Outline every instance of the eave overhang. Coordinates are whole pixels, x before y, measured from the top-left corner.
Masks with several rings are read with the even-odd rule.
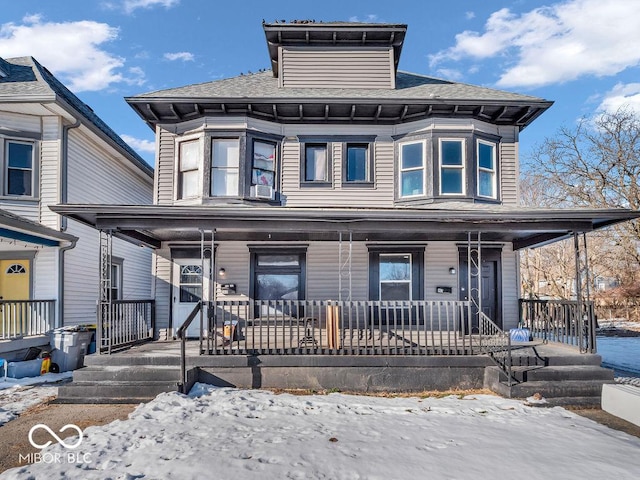
[[[364,124],[399,124],[431,118],[470,118],[498,125],[516,125],[522,130],[554,103],[543,100],[536,101],[480,100],[466,100],[427,98],[423,99],[345,98],[208,98],[127,97],[126,101],[153,130],[157,124],[175,124],[203,117],[243,116],[286,124],[322,124],[341,123]]]
[[[62,232],[57,231],[48,227],[27,220],[0,209],[0,237],[9,241],[18,241],[25,244],[37,247],[65,247],[74,245],[77,242],[78,238],[72,235]]]
[[[585,209],[557,210],[519,209],[469,210],[396,208],[392,209],[345,209],[219,206],[187,206],[59,205],[50,208],[56,212],[102,230],[110,230],[134,243],[158,249],[164,241],[187,241],[199,239],[200,230],[215,230],[217,239],[269,240],[273,241],[312,240],[335,240],[340,232],[352,232],[355,241],[433,241],[438,240],[465,241],[469,232],[481,232],[485,241],[508,242],[516,249],[539,246],[566,238],[576,232],[587,232],[640,217],[640,212],[622,209]]]

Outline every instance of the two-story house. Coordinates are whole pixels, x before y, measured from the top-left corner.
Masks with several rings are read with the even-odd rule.
[[[95,324],[99,278],[99,233],[90,227],[52,212],[48,207],[61,203],[119,203],[142,204],[151,202],[153,187],[153,169],[114,132],[85,104],[32,57],[0,59],[0,343],[3,349],[15,349],[21,338],[43,334],[55,327],[82,324]],[[151,267],[151,251],[117,239],[113,244],[112,270],[109,275],[114,299],[150,299],[152,285],[148,275]]]
[[[154,265],[157,330],[160,338],[172,338],[189,317],[188,335],[201,338],[201,352],[257,355],[278,353],[396,355],[473,354],[476,336],[510,329],[520,322],[518,251],[632,218],[637,214],[624,210],[549,210],[522,208],[518,202],[518,141],[521,131],[552,105],[545,99],[398,71],[407,25],[296,22],[263,24],[272,69],[216,81],[141,94],[125,99],[156,133],[158,153],[152,206],[70,205],[56,207],[56,211],[155,249]]]

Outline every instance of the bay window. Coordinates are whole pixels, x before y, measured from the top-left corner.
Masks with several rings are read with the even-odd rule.
[[[200,151],[200,144],[199,140],[191,140],[193,141],[180,142],[179,147],[178,178],[178,198],[182,199],[198,197],[201,191],[200,184],[200,180],[201,176],[200,171],[201,156]]]
[[[440,139],[439,144],[440,176],[440,195],[465,195],[465,157],[464,153],[465,141],[462,139]]]
[[[238,139],[213,139],[211,147],[211,187],[210,194],[214,197],[237,197],[239,194],[239,184],[240,148]]]
[[[273,188],[275,187],[275,177],[276,145],[275,143],[254,140],[253,145],[252,174],[251,185],[261,185]]]
[[[497,190],[496,148],[495,144],[481,140],[477,140],[477,174],[478,196],[495,199],[497,197],[496,190]]]
[[[426,166],[426,149],[424,140],[423,141],[404,143],[399,146],[399,179],[400,197],[406,197],[421,196],[425,194]]]

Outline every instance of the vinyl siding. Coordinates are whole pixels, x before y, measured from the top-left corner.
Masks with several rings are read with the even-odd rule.
[[[59,189],[59,177],[61,146],[61,130],[60,117],[43,117],[42,121],[43,133],[43,137],[40,146],[40,222],[48,227],[55,229],[60,229],[60,216],[51,211],[47,205],[54,205],[60,202]]]
[[[280,47],[280,87],[307,88],[385,88],[391,89],[395,87],[395,74],[393,62],[393,52],[391,48],[333,48],[329,49],[308,47]]]
[[[85,134],[81,128],[69,131],[68,172],[68,203],[147,204],[151,202],[152,194],[151,180],[138,174],[128,167],[120,157],[112,156],[109,149],[95,142],[93,137]],[[97,230],[73,221],[69,219],[67,232],[80,238],[75,247],[65,254],[65,301],[64,324],[94,323],[96,318],[96,305],[99,287],[99,234]],[[122,299],[144,299],[151,298],[151,251],[118,239],[113,239],[113,255],[124,259]]]
[[[175,197],[174,190],[175,141],[175,135],[158,127],[157,131],[158,153],[155,176],[156,192],[154,199],[154,204],[172,204]]]
[[[37,251],[33,267],[33,299],[44,300],[58,299],[58,264],[59,250],[56,248],[45,248]]]
[[[153,264],[154,274],[154,296],[156,303],[156,328],[162,340],[164,332],[166,340],[166,330],[169,328],[172,291],[171,282],[171,273],[172,263],[170,257],[170,252],[168,248],[164,248],[155,252],[153,256],[154,266]]]
[[[519,320],[519,280],[517,268],[518,257],[517,252],[514,252],[510,244],[505,244],[502,253],[502,308],[503,330],[507,330],[517,327]]]
[[[518,154],[517,131],[514,127],[500,127],[500,133],[502,140],[499,156],[501,183],[501,193],[503,205],[517,205],[519,197],[518,184],[519,180],[518,175],[519,170],[518,159]]]

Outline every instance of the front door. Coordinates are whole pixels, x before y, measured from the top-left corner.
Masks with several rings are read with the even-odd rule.
[[[472,333],[478,333],[479,329],[478,309],[476,305],[480,305],[483,313],[502,329],[500,285],[500,278],[501,264],[500,260],[501,254],[500,250],[494,249],[482,249],[480,275],[473,275],[471,278],[471,289],[469,293],[468,276],[468,259],[466,249],[460,249],[460,271],[459,282],[460,300],[472,300],[472,312],[471,329]],[[480,279],[480,288],[478,288],[478,279]]]
[[[209,260],[204,261],[204,273],[201,258],[194,258],[192,259],[174,259],[173,276],[173,307],[172,314],[174,330],[176,331],[185,321],[196,305],[203,297],[203,285],[204,287],[204,300],[207,301],[209,270]],[[192,322],[186,333],[188,337],[195,338],[199,338],[200,334],[200,319],[199,314]],[[203,312],[204,326],[206,331],[207,316],[206,307]]]
[[[0,260],[0,300],[30,300],[31,295],[30,280],[30,260]],[[26,323],[28,316],[28,306],[24,304],[16,305],[4,305],[0,304],[0,336],[7,335],[17,335],[24,334],[27,327]]]
[[[0,300],[30,300],[30,260],[0,260]]]

